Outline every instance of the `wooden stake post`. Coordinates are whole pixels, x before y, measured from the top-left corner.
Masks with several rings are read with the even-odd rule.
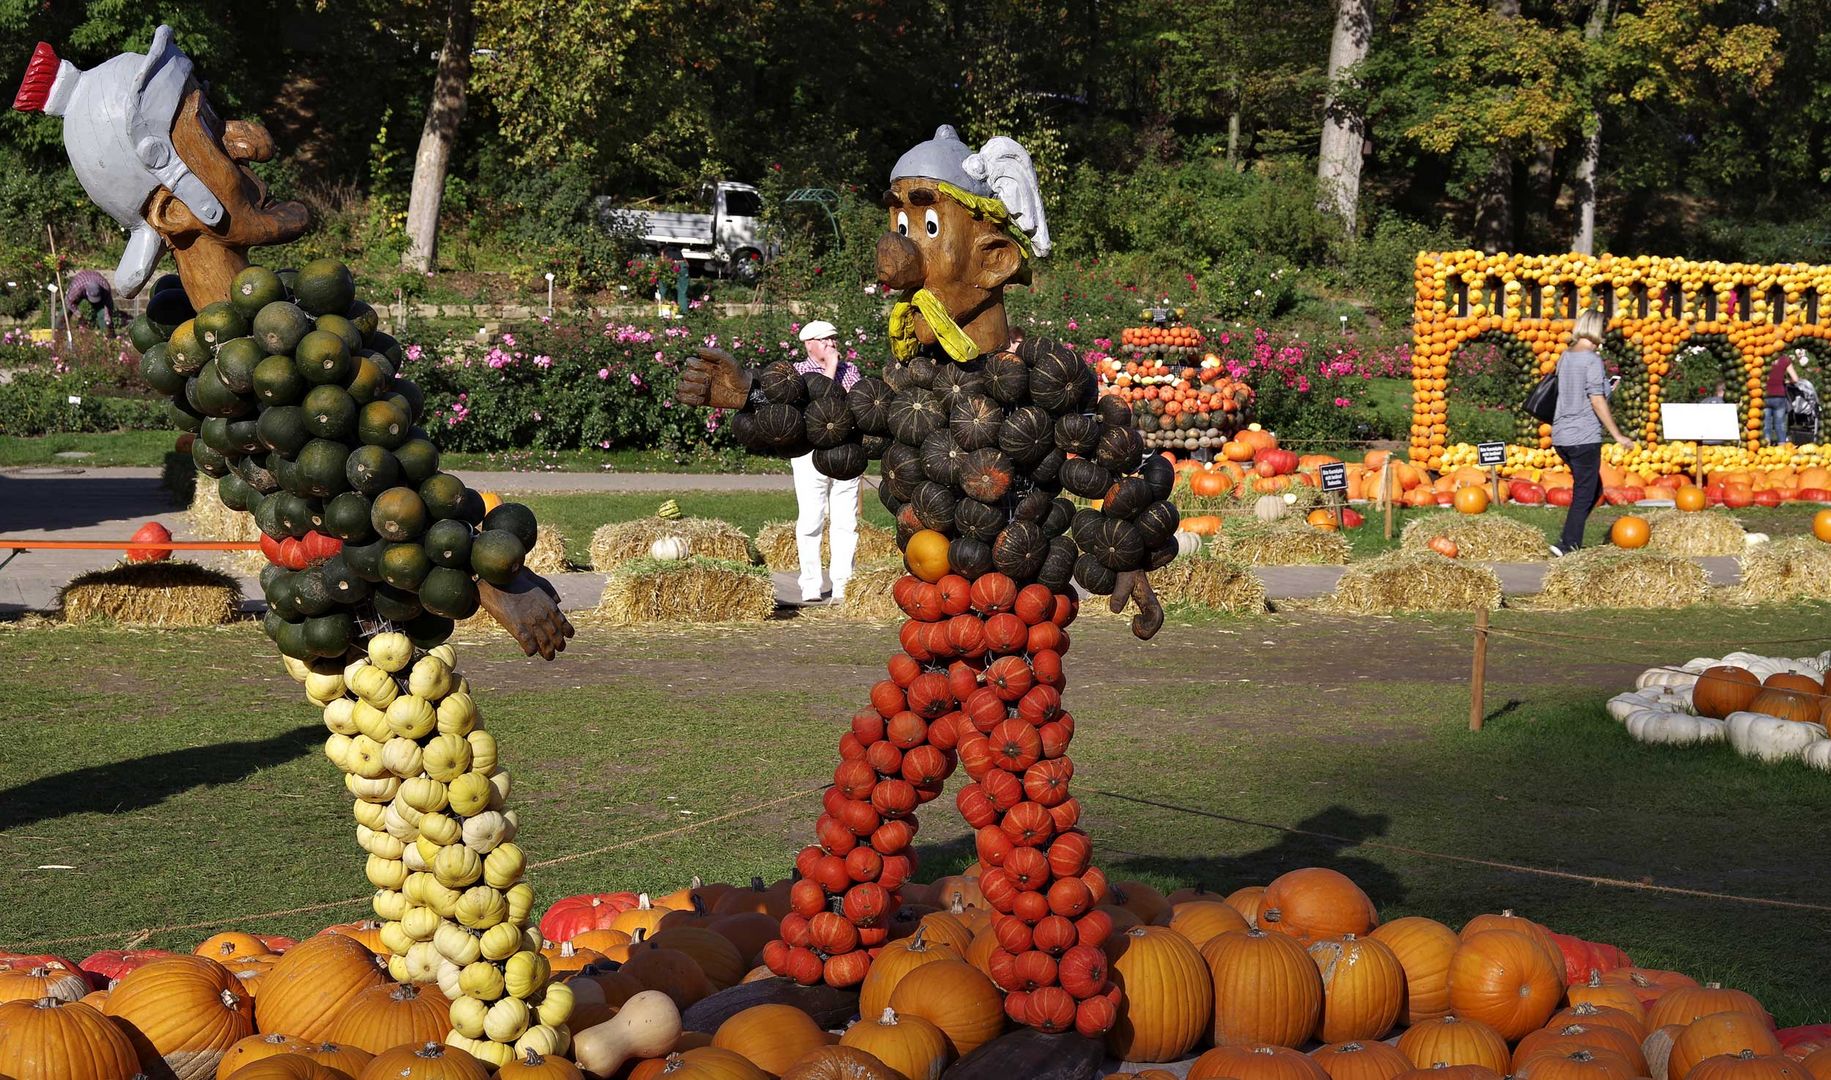
[[[1489,481],[1493,490],[1493,500],[1495,505],[1500,505],[1504,502],[1499,469],[1506,461],[1506,444],[1502,442],[1485,442],[1478,444],[1478,465],[1488,472]]]
[[[1484,723],[1485,708],[1484,704],[1486,657],[1489,628],[1489,611],[1484,607],[1477,612],[1471,679],[1471,698],[1469,724],[1469,731],[1481,731]]]
[[[1384,539],[1390,541],[1394,534],[1394,477],[1389,459],[1382,467],[1381,472],[1380,488],[1384,505]]]

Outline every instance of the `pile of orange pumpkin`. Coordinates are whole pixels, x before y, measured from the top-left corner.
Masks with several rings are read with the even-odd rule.
[[[1276,1080],[1831,1080],[1831,1025],[1778,1031],[1752,995],[1671,972],[1637,968],[1618,949],[1554,933],[1512,913],[1477,916],[1458,930],[1416,915],[1381,924],[1372,901],[1346,876],[1308,867],[1225,895],[1187,888],[1166,896],[1142,882],[1112,882],[1098,901],[1114,929],[1077,975],[1110,979],[1125,992],[1104,1050],[1153,1080],[1170,1075],[1147,1065],[1194,1058],[1187,1077]],[[973,873],[910,884],[858,995],[858,1019],[838,1035],[793,1005],[764,1003],[739,1010],[708,1031],[688,1031],[681,1013],[725,989],[772,977],[759,958],[792,907],[792,882],[692,886],[667,895],[594,893],[558,900],[540,920],[554,979],[573,999],[573,1048],[564,1056],[530,1055],[498,1070],[499,1080],[578,1080],[583,1077],[688,1080],[930,1080],[1006,1031],[994,914]],[[491,1073],[461,1050],[441,1046],[449,1007],[435,986],[402,986],[388,979],[373,925],[345,924],[296,944],[231,932],[208,939],[193,956],[158,952],[96,954],[81,965],[57,957],[0,955],[0,1075],[17,1080],[131,1080],[140,1075],[202,1080],[480,1080]],[[993,1046],[963,1075],[1012,1077]]]

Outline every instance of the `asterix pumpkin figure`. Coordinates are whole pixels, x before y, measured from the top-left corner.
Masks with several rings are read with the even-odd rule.
[[[1110,596],[1115,613],[1135,602],[1134,634],[1148,640],[1163,620],[1145,573],[1176,556],[1172,467],[1145,450],[1126,404],[1098,395],[1092,370],[1065,344],[1029,339],[1009,353],[1003,288],[1028,282],[1028,260],[1048,253],[1049,240],[1030,158],[1015,141],[997,137],[976,153],[947,126],[898,160],[884,198],[890,224],[875,253],[879,282],[900,296],[889,319],[894,358],[881,379],[862,379],[850,392],[782,361],[752,372],[717,350],[705,350],[681,374],[681,401],[738,410],[733,428],[752,449],[781,456],[813,452],[817,468],[838,479],[859,476],[874,457],[882,461],[881,499],[894,516],[911,575],[896,583],[895,597],[907,615],[899,653],[840,743],[842,757],[812,844],[799,853],[793,907],[765,958],[772,970],[805,983],[857,984],[869,970],[868,951],[885,942],[901,884],[915,872],[916,807],[938,795],[957,761],[972,779],[957,804],[976,834],[983,889],[1003,946],[989,961],[1013,1019],[1041,1030],[1099,1035],[1113,1024],[1120,993],[1106,978],[1101,944],[1112,926],[1098,905],[1107,891],[1068,789],[1073,718],[1062,709],[1063,659],[1080,589]],[[1102,503],[1079,509],[1063,492]]]
[[[260,575],[269,610],[261,622],[330,729],[324,753],[345,773],[390,973],[402,983],[438,983],[450,1001],[449,1043],[496,1067],[526,1053],[561,1054],[569,1044],[570,993],[550,992],[514,810],[506,806],[510,780],[447,643],[455,622],[486,608],[530,652],[552,658],[572,632],[547,583],[522,567],[537,534],[533,513],[514,503],[494,507],[439,465],[439,451],[417,424],[425,404],[417,387],[399,372],[405,358],[340,262],[315,259],[287,278],[247,262],[248,247],[295,240],[309,223],[301,203],[275,203],[245,163],[270,158],[273,142],[257,123],[219,121],[169,27],[160,26],[146,54],[122,53],[85,72],[38,45],[14,107],[60,117],[73,170],[92,199],[131,233],[114,281],[121,295],[137,294],[168,247],[178,263],[179,281],[154,289],[146,312],[129,327],[147,383],[168,396],[173,423],[195,433],[192,458],[229,508],[252,512],[270,562]],[[329,1032],[331,1016],[288,1013],[265,997],[254,1012],[263,1029]],[[323,948],[352,950],[365,968],[370,954],[359,944],[332,936]]]

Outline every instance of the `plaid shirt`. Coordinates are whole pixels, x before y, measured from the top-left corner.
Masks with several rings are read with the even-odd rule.
[[[842,390],[849,391],[862,376],[855,364],[841,357],[836,366],[833,378]],[[800,373],[824,373],[822,362],[810,358],[805,358],[795,364],[795,370]]]

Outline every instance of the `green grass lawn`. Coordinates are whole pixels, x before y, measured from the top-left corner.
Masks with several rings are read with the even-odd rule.
[[[1569,933],[1620,944],[1644,965],[1675,968],[1755,992],[1785,1025],[1831,1018],[1831,986],[1823,979],[1825,913],[1591,883],[1488,865],[1500,863],[1649,885],[1822,905],[1831,883],[1822,837],[1831,777],[1794,764],[1763,767],[1722,748],[1683,750],[1634,744],[1601,708],[1642,667],[1768,640],[1823,636],[1831,608],[1800,606],[1672,612],[1500,613],[1496,625],[1596,635],[1608,642],[1543,645],[1497,634],[1491,650],[1486,731],[1467,732],[1468,627],[1463,618],[1351,620],[1296,613],[1245,620],[1176,616],[1153,643],[1136,643],[1118,619],[1088,616],[1075,626],[1067,702],[1078,718],[1075,785],[1101,862],[1115,878],[1228,890],[1303,865],[1331,865],[1360,881],[1386,918],[1418,912],[1452,923],[1505,906]],[[368,893],[346,792],[321,752],[322,724],[251,624],[217,630],[142,632],[16,626],[0,631],[0,842],[15,882],[0,918],[0,944],[77,953],[119,946],[142,930],[348,900],[332,910],[260,919],[252,928],[296,934],[363,914]],[[814,615],[751,628],[608,629],[588,623],[554,665],[523,659],[495,634],[459,640],[459,658],[510,770],[531,861],[641,842],[531,871],[541,898],[612,888],[672,889],[697,873],[712,881],[783,876],[819,812],[817,794],[656,840],[644,838],[827,783],[838,737],[895,644],[893,632]],[[971,841],[952,806],[962,776],[922,815],[923,878],[970,863]],[[154,933],[153,945],[188,948],[211,930]]]

